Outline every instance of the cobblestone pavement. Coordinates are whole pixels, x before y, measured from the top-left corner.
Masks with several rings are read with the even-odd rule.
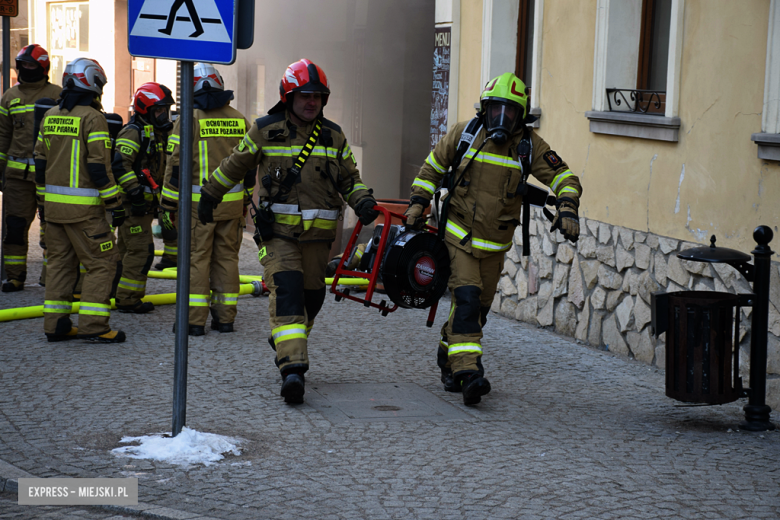
[[[286,406],[278,395],[280,381],[268,343],[267,298],[240,297],[235,333],[190,338],[187,425],[195,430],[246,438],[245,452],[212,465],[183,468],[163,463],[116,457],[110,453],[122,436],[171,431],[174,306],[161,306],[148,316],[112,313],[112,325],[128,332],[128,342],[113,346],[44,342],[41,318],[0,324],[0,459],[37,477],[138,477],[140,502],[179,511],[178,518],[205,516],[224,519],[503,518],[609,519],[620,518],[780,518],[780,432],[750,433],[737,430],[745,401],[717,407],[682,406],[664,396],[663,373],[640,363],[582,346],[556,334],[491,314],[487,325],[485,367],[494,390],[476,407],[464,407],[460,395],[443,392],[434,360],[438,331],[446,316],[450,301],[443,299],[433,328],[425,328],[426,311],[401,309],[385,317],[354,302],[338,302],[330,294],[311,335],[307,398],[312,398],[319,384],[414,384],[460,420],[423,415],[407,418],[337,420],[312,405]],[[21,293],[0,294],[0,308],[43,303],[43,288],[29,287]],[[247,239],[242,250],[241,273],[260,274],[254,243]],[[56,518],[104,518],[119,514],[92,509],[67,508]],[[174,281],[150,280],[150,293],[174,292]],[[38,518],[21,506],[14,506],[0,518]],[[10,501],[1,494],[0,511]],[[780,415],[773,411],[772,420],[780,425]],[[30,280],[38,280],[33,263]]]

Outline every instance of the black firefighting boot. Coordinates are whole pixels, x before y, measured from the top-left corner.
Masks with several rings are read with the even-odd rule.
[[[78,332],[78,328],[73,326],[69,316],[64,316],[59,318],[54,333],[45,333],[49,342],[54,342],[65,341],[77,338]]]
[[[142,314],[150,312],[154,310],[154,304],[150,302],[143,302],[139,301],[133,305],[121,306],[117,305],[117,309],[121,312],[126,313],[131,313]]]
[[[489,381],[483,377],[481,373],[477,371],[466,371],[458,374],[455,379],[456,383],[462,389],[464,404],[469,406],[477,404],[481,401],[481,396],[488,394],[491,389]]]
[[[202,336],[206,334],[205,328],[204,326],[194,325],[190,324],[188,328],[188,336]],[[171,331],[174,333],[176,332],[176,327],[175,322]]]
[[[154,265],[155,270],[162,270],[167,268],[176,267],[177,267],[177,263],[165,258],[161,258],[161,261]]]
[[[13,279],[8,280],[2,284],[2,292],[15,292],[20,291],[24,289],[24,283],[25,282]]]
[[[284,399],[286,404],[301,404],[305,401],[303,397],[305,392],[305,378],[302,372],[298,371],[291,371],[282,373],[283,381],[280,394]]]
[[[219,331],[221,333],[229,333],[234,331],[233,327],[233,323],[222,323],[212,318],[210,329]]]
[[[120,330],[111,330],[105,333],[97,335],[78,335],[79,339],[84,339],[91,342],[98,343],[120,343],[125,342],[126,338],[126,334]]]
[[[437,349],[437,363],[441,371],[441,381],[444,385],[444,390],[448,392],[458,393],[461,392],[461,386],[456,385],[451,368],[447,366],[448,362],[448,355],[446,351],[442,349],[440,345]]]

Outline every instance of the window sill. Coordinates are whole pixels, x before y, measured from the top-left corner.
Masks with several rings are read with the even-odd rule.
[[[590,122],[590,131],[595,133],[674,142],[678,142],[678,133],[681,121],[678,117],[669,118],[660,116],[634,113],[588,111],[584,113]]]
[[[780,134],[762,133],[755,133],[751,135],[751,140],[755,142],[758,146],[758,158],[760,159],[780,161]]]

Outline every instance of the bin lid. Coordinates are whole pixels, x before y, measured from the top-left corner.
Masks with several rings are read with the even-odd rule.
[[[715,246],[716,239],[715,235],[712,235],[709,246],[702,246],[681,251],[677,256],[682,259],[693,261],[716,263],[749,262],[752,258],[750,255],[733,249],[718,247]]]

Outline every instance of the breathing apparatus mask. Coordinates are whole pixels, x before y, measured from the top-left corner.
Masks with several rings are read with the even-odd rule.
[[[19,62],[17,62],[17,70],[19,78],[23,83],[34,83],[43,80],[46,74],[42,66],[37,66],[31,69],[20,66]]]
[[[170,107],[161,105],[150,107],[148,117],[152,125],[155,128],[164,132],[169,132],[173,127],[173,123],[170,118]]]
[[[492,100],[485,103],[485,125],[488,136],[498,145],[502,145],[507,142],[514,131],[518,128],[520,121],[520,108],[513,104]]]

